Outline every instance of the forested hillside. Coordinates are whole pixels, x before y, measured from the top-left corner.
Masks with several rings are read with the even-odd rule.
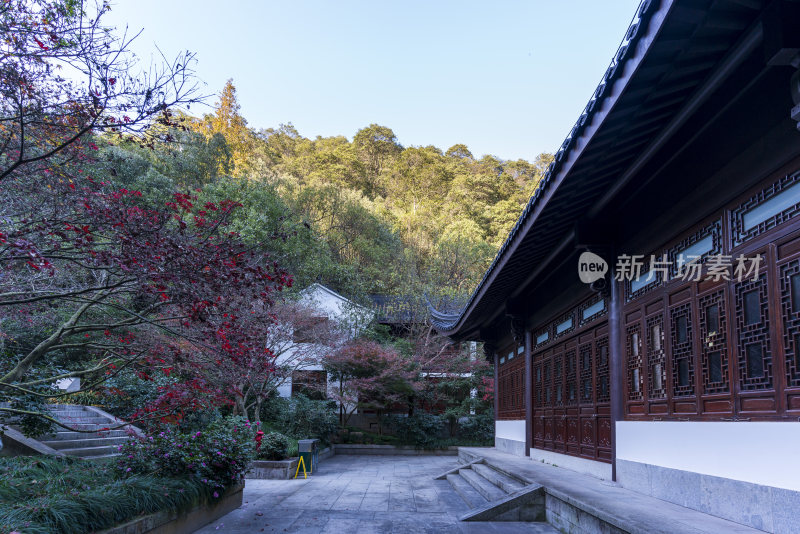
[[[299,289],[316,280],[355,298],[371,293],[466,296],[474,287],[508,233],[552,158],[544,153],[534,161],[503,161],[491,156],[476,157],[460,143],[444,150],[431,146],[401,146],[391,128],[373,123],[356,132],[351,142],[346,136],[306,138],[290,124],[257,131],[249,127],[238,106],[234,84],[230,80],[215,103],[214,112],[199,118],[181,114],[150,129],[151,143],[119,143],[112,138],[102,151],[113,175],[133,188],[161,191],[202,189],[215,197],[234,198],[243,204],[234,225],[244,236],[259,240],[272,236],[274,258],[293,275]]]

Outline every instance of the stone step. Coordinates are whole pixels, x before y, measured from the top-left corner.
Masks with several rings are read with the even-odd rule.
[[[469,507],[471,509],[485,506],[489,502],[479,493],[463,478],[458,474],[449,474],[445,477],[455,491],[466,503]]]
[[[74,423],[70,421],[61,421],[61,423],[77,430],[89,430],[95,432],[99,432],[105,428],[111,428],[115,427],[119,424],[112,421],[107,421],[101,425],[99,425],[96,423]],[[63,430],[69,432],[66,428],[60,427]]]
[[[496,486],[476,472],[470,468],[459,470],[459,474],[488,501],[496,501],[503,498],[507,495],[503,490]]]
[[[109,454],[92,456],[84,457],[85,460],[100,461],[108,460],[120,456],[120,454],[116,453],[114,454]]]
[[[107,438],[128,437],[129,433],[126,430],[122,429],[121,430],[101,431],[87,433],[66,431],[59,431],[54,434],[47,435],[46,438],[51,441],[74,440],[78,439],[101,438]]]
[[[70,449],[62,449],[60,452],[70,456],[87,457],[93,457],[103,455],[112,455],[117,453],[117,447],[112,445],[106,445],[108,446],[86,447]]]
[[[514,493],[522,489],[526,486],[518,481],[500,472],[485,464],[472,464],[471,469],[490,482],[504,491],[508,494]]]
[[[88,437],[83,439],[59,440],[43,441],[43,443],[54,449],[58,450],[93,447],[110,445],[113,446],[119,445],[126,442],[129,438],[125,437],[113,437],[103,438],[93,437],[95,438]]]
[[[72,423],[95,424],[102,424],[111,423],[114,421],[101,417],[61,417],[59,416],[54,418],[63,423]]]

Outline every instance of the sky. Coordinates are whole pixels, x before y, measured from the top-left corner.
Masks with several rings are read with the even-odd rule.
[[[538,153],[555,151],[575,123],[613,57],[637,8],[639,0],[582,0],[474,1],[286,0],[281,2],[264,0],[116,0],[104,18],[107,24],[134,32],[143,30],[131,48],[145,63],[158,54],[156,46],[169,58],[186,49],[196,54],[195,70],[211,105],[229,77],[236,87],[242,114],[252,128],[261,129],[291,122],[304,137],[344,135],[351,139],[359,129],[374,123],[392,128],[403,146],[436,146],[444,150],[457,143],[466,144],[476,157],[489,153],[503,159],[534,159]],[[194,115],[212,111],[192,108]]]

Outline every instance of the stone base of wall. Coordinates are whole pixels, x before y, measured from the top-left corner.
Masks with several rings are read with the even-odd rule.
[[[229,489],[220,499],[212,503],[201,505],[183,513],[167,512],[160,512],[140,517],[121,525],[95,533],[98,534],[190,534],[236,509],[242,506],[244,483]]]
[[[605,480],[612,480],[612,465],[609,463],[596,461],[565,454],[533,448],[530,448],[530,455],[531,460],[537,461],[556,466],[565,468]]]
[[[800,507],[800,492],[687,471],[618,459],[616,471],[618,482],[625,488],[683,506],[768,532],[781,533],[800,533],[800,515],[796,514]]]
[[[609,534],[626,534],[627,532],[573,505],[550,494],[546,494],[546,518],[548,523],[563,533],[570,534],[594,534],[598,533]]]
[[[495,437],[495,448],[500,451],[518,456],[525,456],[525,442],[505,438]]]

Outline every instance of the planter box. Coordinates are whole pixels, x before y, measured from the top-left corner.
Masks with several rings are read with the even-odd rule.
[[[450,456],[458,456],[458,446],[452,446],[445,449],[431,449],[433,450],[418,449],[412,446],[375,445],[373,444],[336,444],[334,447],[336,455],[402,455],[417,456],[421,455]]]
[[[250,468],[245,475],[245,479],[272,479],[287,480],[293,478],[295,474],[299,460],[298,457],[286,460],[274,461],[257,460],[252,462]]]
[[[197,506],[187,512],[174,512],[164,511],[137,518],[121,525],[95,533],[98,534],[190,534],[221,517],[238,508],[242,505],[244,484],[240,484],[231,488],[216,501]]]
[[[299,460],[299,458],[286,459],[288,460],[273,461],[257,460],[252,462],[249,469],[245,475],[245,479],[271,479],[286,480],[294,478]],[[332,457],[335,453],[333,446],[319,450],[317,461],[320,462],[328,458]],[[301,467],[298,477],[302,477],[302,469]],[[309,469],[310,465],[305,467]]]

